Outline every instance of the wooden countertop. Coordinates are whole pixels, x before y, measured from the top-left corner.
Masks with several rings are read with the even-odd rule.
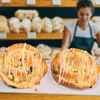
[[[40,100],[38,99],[43,100],[67,100],[65,99],[71,100],[75,99],[76,100],[100,100],[100,96],[81,96],[75,95],[77,96],[69,95],[55,95],[41,94],[16,94],[10,93],[12,94],[1,93],[0,96],[0,100],[28,100],[26,99],[31,100]]]

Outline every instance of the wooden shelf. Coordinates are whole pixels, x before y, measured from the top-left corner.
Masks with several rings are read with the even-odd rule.
[[[2,3],[2,0],[0,0],[0,6],[5,7],[76,7],[77,3],[78,0],[61,0],[61,5],[54,5],[52,4],[52,0],[36,0],[36,5],[27,5],[27,0],[11,0],[11,3]],[[100,5],[95,5],[95,7],[100,7]]]
[[[27,37],[27,33],[7,33],[7,38],[5,39],[0,39],[1,40],[49,40],[56,39],[54,40],[58,39],[62,39],[63,37],[63,33],[36,33],[36,38],[32,39],[28,39]]]
[[[5,7],[3,6],[8,7],[76,7],[77,1],[78,0],[61,0],[61,5],[54,5],[52,4],[52,0],[36,0],[36,5],[27,5],[27,0],[11,0],[11,3],[2,3],[2,0],[0,0],[0,6],[1,6]]]

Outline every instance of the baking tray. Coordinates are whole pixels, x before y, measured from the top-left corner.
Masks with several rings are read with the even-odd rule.
[[[89,95],[96,96],[100,96],[100,73],[99,75],[99,79],[97,83],[91,88],[83,89],[78,89],[74,88],[66,87],[62,85],[57,83],[52,76],[50,68],[50,64],[51,62],[52,61],[48,60],[46,62],[48,66],[48,71],[47,73],[42,80],[40,84],[41,85],[36,85],[32,88],[34,89],[17,89],[9,87],[3,83],[2,79],[0,79],[0,93],[25,93],[40,94],[56,94],[71,95]],[[99,65],[100,67],[100,64]]]

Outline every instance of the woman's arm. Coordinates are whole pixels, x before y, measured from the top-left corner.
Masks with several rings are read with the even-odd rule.
[[[98,41],[100,47],[100,31],[99,31],[96,36],[97,37],[97,41]]]
[[[64,27],[64,31],[62,43],[61,48],[61,50],[63,50],[67,48],[68,48],[69,44],[70,32],[67,27]]]

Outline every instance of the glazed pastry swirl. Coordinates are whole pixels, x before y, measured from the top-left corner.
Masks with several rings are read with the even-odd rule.
[[[48,68],[44,59],[41,53],[37,52],[39,51],[37,50],[32,46],[25,43],[21,43],[19,44],[15,44],[9,47],[5,50],[5,54],[4,54],[3,58],[0,63],[0,75],[2,79],[4,82],[5,83],[10,86],[18,88],[33,88],[33,85],[38,84],[39,84],[42,78],[43,78],[47,71],[47,67]]]
[[[80,88],[90,88],[97,82],[99,74],[99,67],[95,59],[87,52],[79,49],[74,49],[75,48],[71,49],[66,49],[58,53],[53,60],[51,64],[51,71],[54,78],[57,82],[69,87]]]

